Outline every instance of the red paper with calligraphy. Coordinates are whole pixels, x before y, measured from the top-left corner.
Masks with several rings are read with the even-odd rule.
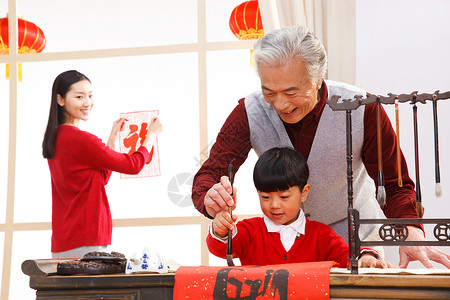
[[[281,300],[294,299],[330,299],[329,286],[329,274],[330,268],[336,263],[332,262],[312,262],[308,263],[301,263],[277,265],[255,266],[219,267],[181,267],[176,271],[174,291],[173,299],[177,300],[182,299],[212,299],[216,300],[229,299],[244,299],[248,300],[267,299],[277,299]]]
[[[123,153],[133,154],[140,146],[145,139],[148,130],[149,122],[158,117],[159,111],[157,110],[153,110],[151,111],[144,111],[125,113],[121,113],[119,117],[127,119],[124,126],[123,130],[119,132],[120,150]],[[146,162],[146,164],[139,174],[134,175],[126,174],[121,174],[120,178],[137,178],[158,176],[161,175],[160,168],[160,163],[157,139],[154,145],[149,151],[150,153],[150,161]]]

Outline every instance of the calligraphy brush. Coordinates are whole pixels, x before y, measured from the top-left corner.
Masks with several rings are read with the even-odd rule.
[[[440,197],[442,193],[441,189],[440,176],[439,155],[438,131],[438,127],[437,106],[437,101],[436,96],[434,93],[432,102],[433,106],[433,110],[434,130],[435,154],[435,178],[436,182],[435,193],[437,197]]]
[[[376,111],[377,113],[377,143],[378,165],[378,180],[377,199],[378,203],[382,206],[385,205],[386,201],[386,194],[384,184],[384,178],[382,162],[382,150],[381,127],[381,108],[380,99],[378,96],[377,103]]]
[[[399,125],[399,114],[398,99],[396,96],[395,103],[395,108],[396,128],[396,145],[397,158],[398,178],[398,186],[401,187],[403,186],[402,178],[401,165],[401,155],[400,144]]]
[[[417,213],[419,218],[422,218],[423,214],[423,210],[421,198],[420,181],[419,162],[418,135],[417,113],[417,107],[414,101],[413,110],[414,134],[415,157],[415,162],[416,184],[416,207]],[[415,102],[415,95],[413,95],[413,98]]]
[[[226,257],[228,266],[234,266],[234,264],[232,256],[232,230],[228,229],[227,249],[227,253]],[[228,172],[229,180],[231,184],[231,192],[230,196],[233,197],[233,190],[234,174],[233,167],[232,163],[234,159],[230,162],[230,163],[228,167]],[[231,219],[232,217],[232,206],[228,206],[228,211],[230,215]]]

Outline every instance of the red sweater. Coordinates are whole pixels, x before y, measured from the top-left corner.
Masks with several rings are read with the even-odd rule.
[[[227,174],[228,164],[232,161],[236,171],[245,161],[251,148],[249,124],[243,98],[236,107],[229,116],[222,127],[210,152],[209,158],[205,161],[195,176],[192,191],[192,199],[195,206],[200,212],[209,217],[204,206],[204,198],[207,191],[215,184],[220,181],[220,177]],[[382,208],[387,218],[417,218],[414,185],[408,174],[408,170],[405,159],[402,154],[401,166],[403,183],[403,187],[398,186],[398,175],[396,147],[396,135],[385,111],[382,107],[381,119],[383,142],[383,165],[386,194],[386,205]],[[283,123],[295,149],[308,159],[309,154],[320,119],[328,94],[325,81],[321,91],[321,99],[315,108],[299,122],[295,124]],[[378,174],[376,104],[365,105],[364,122],[364,137],[362,153],[363,162],[371,178],[375,181],[375,185],[378,185]]]
[[[109,148],[97,137],[74,126],[61,125],[58,130],[55,146],[55,154],[53,158],[48,160],[51,175],[52,191],[52,252],[60,252],[84,246],[92,246],[107,245],[111,244],[112,220],[105,187],[113,171],[130,174],[136,174],[140,172],[149,158],[148,150],[144,147],[140,147],[137,152],[131,155],[119,153]]]
[[[285,250],[280,239],[280,234],[277,232],[268,232],[264,222],[263,218],[259,217],[246,219],[236,223],[237,233],[232,241],[233,258],[239,258],[242,265],[266,265],[290,263],[325,261],[334,261],[338,263],[340,267],[345,268],[347,264],[347,259],[349,255],[349,246],[345,243],[344,239],[336,234],[328,225],[318,222],[306,219],[305,230],[305,235],[300,235],[299,239],[296,239],[289,251]],[[222,258],[226,258],[226,253],[227,243],[219,241],[213,238],[210,233],[207,237],[207,245],[210,252],[215,255]]]

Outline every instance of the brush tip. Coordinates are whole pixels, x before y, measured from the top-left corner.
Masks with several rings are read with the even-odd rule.
[[[435,193],[437,197],[441,197],[442,193],[441,183],[439,182],[437,182],[435,188]]]
[[[380,206],[384,206],[386,203],[386,196],[385,187],[383,186],[378,186],[377,195],[377,200]]]
[[[424,210],[421,202],[416,202],[416,207],[418,218],[423,218],[423,214]]]
[[[228,254],[227,255],[227,265],[230,266],[235,266],[234,261],[233,263],[232,255]]]

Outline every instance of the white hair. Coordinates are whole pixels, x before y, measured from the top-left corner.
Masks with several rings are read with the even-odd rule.
[[[303,60],[306,65],[306,71],[311,82],[317,82],[324,77],[327,69],[327,55],[324,47],[320,40],[315,36],[304,26],[291,26],[272,31],[261,38],[255,43],[253,52],[256,68],[262,65],[269,66],[278,66],[286,63],[295,58]]]

